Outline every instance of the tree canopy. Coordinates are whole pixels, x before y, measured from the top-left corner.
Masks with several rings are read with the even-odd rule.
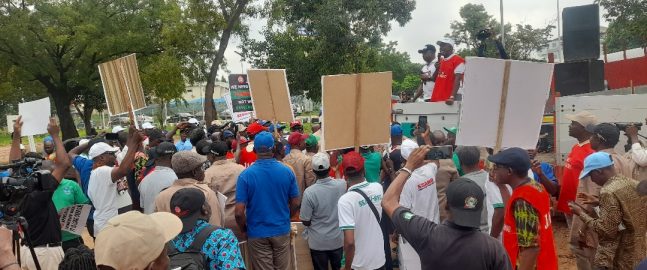
[[[604,17],[610,22],[607,31],[605,39],[609,52],[614,52],[639,47],[647,47],[647,2],[644,0],[625,0],[621,1],[615,0],[595,0],[599,4],[606,10]]]
[[[452,21],[450,25],[451,33],[445,34],[456,42],[456,45],[464,44],[468,47],[458,53],[465,55],[477,55],[477,48],[480,42],[477,38],[478,31],[485,29],[490,29],[496,39],[500,34],[500,23],[492,15],[488,14],[485,8],[482,4],[467,4],[460,8],[460,13],[461,20],[457,21]],[[533,53],[539,51],[547,46],[551,36],[551,32],[555,27],[552,25],[548,25],[542,28],[535,28],[530,25],[515,24],[514,29],[511,24],[505,24],[505,30],[506,34],[504,44],[507,52],[511,59],[524,60],[537,60]],[[486,53],[486,57],[499,57],[494,46],[488,46]]]
[[[3,1],[0,5],[0,62],[5,63],[0,70],[5,69],[4,74],[10,74],[13,86],[29,83],[31,87],[44,90],[52,99],[61,124],[64,139],[78,136],[71,114],[70,105],[74,104],[86,123],[87,130],[92,111],[104,109],[105,104],[97,67],[100,63],[132,53],[137,53],[145,91],[149,97],[154,96],[167,100],[179,97],[184,88],[184,80],[200,77],[196,69],[205,65],[204,60],[196,56],[196,52],[204,52],[203,48],[211,42],[207,33],[197,26],[203,25],[199,12],[191,8],[193,2],[154,0],[147,1],[125,0],[67,0],[61,1],[34,0],[30,1]],[[161,75],[160,69],[166,70]]]
[[[394,44],[382,44],[382,38],[390,31],[392,21],[404,26],[411,18],[411,13],[415,7],[415,2],[408,0],[375,0],[353,1],[332,0],[324,1],[276,0],[269,4],[267,13],[268,23],[262,34],[263,40],[253,40],[246,36],[241,47],[244,57],[257,67],[264,68],[286,68],[292,96],[307,93],[308,97],[317,101],[321,99],[320,78],[324,75],[393,70],[395,80],[404,80],[407,72],[416,71],[419,67],[413,68],[408,55],[395,51]]]

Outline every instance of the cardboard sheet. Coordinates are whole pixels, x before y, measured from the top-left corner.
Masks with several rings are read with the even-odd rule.
[[[18,117],[18,115],[8,115],[6,116],[7,124],[7,129],[8,133],[12,133],[13,131],[13,125],[17,119]]]
[[[88,204],[77,204],[79,205],[74,205],[64,208],[59,211],[59,218],[61,225],[61,230],[80,235],[83,233],[84,228],[86,227],[86,223],[92,206]]]
[[[250,69],[248,72],[249,85],[255,113],[257,118],[267,120],[275,120],[285,122],[292,122],[294,118],[286,74],[284,69]]]
[[[50,102],[49,98],[38,99],[34,101],[23,103],[18,104],[19,113],[22,117],[23,126],[21,132],[21,136],[29,136],[43,134],[47,133],[47,126],[49,122],[49,118],[51,117]]]
[[[554,64],[484,58],[469,57],[466,61],[466,74],[464,82],[464,94],[460,117],[459,130],[456,145],[483,146],[497,148],[497,138],[501,137],[499,148],[518,147],[529,149],[535,149],[538,139],[545,105],[549,94],[553,65]],[[506,61],[510,62],[508,75],[505,74]],[[504,80],[507,75],[507,88],[504,89]],[[501,103],[505,95],[505,104]]]
[[[323,116],[325,120],[323,124],[322,135],[324,142],[325,150],[333,150],[358,146],[388,143],[390,138],[391,93],[392,89],[392,72],[326,76],[322,76],[322,92]]]
[[[135,53],[127,56],[103,63],[98,66],[109,112],[111,116],[129,112],[129,105],[131,105],[133,111],[146,107],[143,90],[141,82]]]

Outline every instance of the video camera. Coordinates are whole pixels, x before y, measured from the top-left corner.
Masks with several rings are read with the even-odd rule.
[[[638,131],[639,129],[640,131],[643,124],[641,123],[625,123],[617,122],[619,123],[614,123],[619,130],[624,131],[625,131],[627,127],[632,126],[632,125],[637,127]]]
[[[42,180],[46,177],[52,177],[49,171],[43,170],[38,170],[43,160],[38,158],[24,158],[23,160],[7,165],[0,166],[0,170],[13,169],[12,175],[8,177],[4,177],[0,179],[0,225],[5,225],[10,229],[18,225],[16,219],[20,214],[21,210],[20,208],[26,195],[36,190],[42,190]]]

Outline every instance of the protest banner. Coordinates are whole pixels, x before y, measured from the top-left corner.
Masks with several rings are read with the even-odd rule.
[[[249,122],[252,117],[253,113],[253,112],[249,111],[243,112],[233,112],[231,93],[228,91],[224,96],[225,101],[228,109],[231,114],[232,121],[235,123]]]
[[[86,225],[87,220],[91,209],[91,205],[87,204],[77,204],[79,205],[74,205],[64,208],[59,211],[59,219],[61,226],[61,230],[65,231],[79,235],[81,235]]]
[[[18,104],[18,109],[19,113],[22,117],[23,126],[21,132],[21,136],[31,136],[36,135],[43,134],[47,133],[47,128],[51,115],[50,106],[50,102],[49,98],[44,98],[37,100]]]
[[[256,117],[260,119],[281,121],[284,122],[290,122],[294,120],[294,116],[292,106],[285,70],[283,69],[249,69],[248,76],[251,96]]]
[[[253,111],[253,105],[252,101],[248,82],[246,74],[229,74],[229,97],[231,104],[231,109],[232,120],[237,123],[250,121]]]
[[[466,61],[466,74],[464,82],[464,93],[460,116],[459,129],[456,144],[463,145],[491,147],[496,150],[512,147],[520,147],[526,149],[535,149],[538,139],[545,105],[548,98],[553,70],[553,64],[472,57],[468,57]]]
[[[127,56],[103,63],[98,66],[106,100],[108,111],[111,116],[117,115],[125,113],[129,113],[131,120],[137,126],[134,116],[134,111],[141,109],[146,107],[143,90],[139,74],[137,62],[135,53]]]
[[[322,76],[322,94],[323,116],[325,120],[322,131],[325,150],[331,150],[388,143],[390,139],[392,76],[391,72]]]
[[[18,117],[18,115],[7,115],[6,118],[7,125],[7,129],[8,133],[13,133],[13,126]]]

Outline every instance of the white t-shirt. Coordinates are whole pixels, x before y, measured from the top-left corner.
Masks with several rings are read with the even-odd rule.
[[[349,188],[348,192],[341,196],[338,202],[339,226],[341,230],[354,230],[355,248],[354,258],[352,264],[352,268],[356,270],[373,270],[381,267],[385,264],[384,243],[381,228],[375,216],[370,207],[362,196],[353,189],[360,189],[369,197],[380,215],[382,211],[381,203],[383,195],[383,189],[380,184],[364,181]]]
[[[505,206],[503,202],[502,196],[500,191],[497,185],[488,179],[485,184],[486,194],[486,204],[488,216],[488,222],[489,232],[491,232],[493,215],[494,214],[494,210],[500,208],[504,208]],[[506,186],[510,194],[512,193],[512,189],[508,184]],[[501,240],[501,234],[496,238]]]
[[[126,207],[133,204],[131,198],[127,189],[128,185],[124,178],[113,183],[112,181],[111,174],[113,167],[103,166],[93,170],[90,176],[88,190],[88,196],[96,209],[94,213],[94,225],[95,235],[97,235],[106,224],[108,220],[117,215],[120,208]]]
[[[433,222],[439,225],[439,205],[436,184],[437,165],[434,163],[429,163],[415,170],[405,184],[399,201],[400,205],[410,209],[412,213],[418,216],[424,217]]]
[[[423,100],[427,100],[431,99],[432,94],[435,83],[436,82],[430,81],[425,81],[423,84]],[[421,73],[427,74],[430,78],[434,73],[436,69],[436,68],[433,62],[423,66],[421,70]]]
[[[172,185],[174,181],[178,179],[178,178],[174,171],[170,168],[162,166],[156,166],[154,170],[144,177],[138,188],[140,192],[140,204],[144,209],[144,214],[150,214],[155,212],[155,199],[160,192],[165,189]]]

